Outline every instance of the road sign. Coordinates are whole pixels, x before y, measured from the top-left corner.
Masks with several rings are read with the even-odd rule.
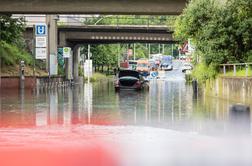
[[[36,48],[36,59],[46,59],[47,55],[47,49],[45,48]]]
[[[157,77],[158,76],[158,72],[157,71],[153,71],[153,73],[152,71],[150,75],[153,77]]]
[[[39,48],[43,47],[47,47],[47,41],[46,36],[36,36],[36,47],[38,48],[39,46]]]
[[[47,25],[43,23],[39,23],[41,24],[36,24],[35,27],[35,56],[36,59],[47,59],[47,47],[46,49],[47,45]]]
[[[38,36],[46,36],[47,34],[47,25],[45,24],[36,24],[35,27],[35,35]]]
[[[63,57],[66,58],[70,58],[71,54],[71,48],[69,47],[63,47]]]
[[[84,64],[84,76],[87,77],[92,77],[92,60],[86,60]]]

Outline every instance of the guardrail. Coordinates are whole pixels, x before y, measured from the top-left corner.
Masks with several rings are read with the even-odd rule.
[[[243,71],[245,68],[245,71],[244,76],[247,77],[252,76],[252,72],[251,74],[250,71],[252,66],[252,62],[247,62],[249,63],[242,63],[226,64],[222,64],[218,65],[221,67],[221,70],[224,76],[227,76],[227,73],[231,71],[233,72],[232,76],[237,76],[237,72],[239,71]]]
[[[116,16],[112,15],[102,16],[91,16],[93,17],[87,16],[65,16],[59,15],[59,17],[55,18],[59,26],[62,25],[84,26],[105,25],[113,26],[117,27],[124,26],[148,27],[146,28],[161,26],[166,27],[170,30],[174,30],[174,26],[169,24],[168,22],[174,22],[175,17],[173,18],[169,18],[169,19],[165,16],[161,18],[157,18],[159,17],[157,16],[148,17],[150,16],[145,16],[133,17],[135,16],[130,17]],[[15,18],[22,17],[23,17],[27,26],[32,26],[37,23],[46,22],[46,15],[22,15],[18,16],[14,16]]]

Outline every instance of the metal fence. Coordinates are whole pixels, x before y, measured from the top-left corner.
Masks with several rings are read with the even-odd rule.
[[[69,25],[76,26],[92,26],[97,25],[95,26],[104,25],[115,26],[120,27],[118,26],[145,27],[166,27],[171,30],[174,30],[174,25],[173,25],[175,18],[175,17],[157,16],[130,16],[128,17],[111,15],[103,16],[76,16],[58,15],[58,17],[54,19],[56,20],[59,26]],[[45,23],[46,21],[46,15],[15,15],[14,18],[23,17],[27,26],[29,27],[32,26],[37,23]]]
[[[250,63],[242,63],[226,64],[221,64],[220,67],[220,72],[225,76],[240,76],[251,77],[252,75],[252,71],[251,73],[252,67],[252,62],[248,62]],[[239,72],[243,71],[242,72],[244,71],[244,73],[242,73],[239,75],[236,74]]]

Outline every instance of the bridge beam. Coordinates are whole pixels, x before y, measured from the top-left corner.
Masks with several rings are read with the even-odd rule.
[[[6,13],[39,14],[154,14],[158,15],[168,14],[172,14],[176,15],[181,13],[184,8],[185,8],[187,0],[126,0],[7,0],[9,1],[4,0],[0,0],[0,13]]]
[[[132,43],[136,42],[143,43],[173,43],[175,42],[172,35],[174,33],[172,32],[161,30],[139,31],[133,29],[129,32],[125,32],[118,30],[102,31],[105,29],[100,29],[100,32],[90,31],[85,31],[85,29],[80,29],[76,28],[78,29],[59,29],[59,33],[60,41],[59,46],[63,46],[67,43],[77,44],[92,43],[100,43],[98,44],[107,43]]]

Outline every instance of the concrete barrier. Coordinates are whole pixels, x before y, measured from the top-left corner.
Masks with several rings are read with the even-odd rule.
[[[61,76],[57,77],[40,77],[26,76],[24,82],[24,88],[27,89],[42,89],[40,88],[46,89],[50,89],[62,87],[69,86],[70,84],[68,80],[65,80],[65,78]],[[12,76],[10,77],[1,77],[1,84],[0,89],[3,89],[8,90],[6,89],[18,90],[20,86],[20,77],[18,76]]]

